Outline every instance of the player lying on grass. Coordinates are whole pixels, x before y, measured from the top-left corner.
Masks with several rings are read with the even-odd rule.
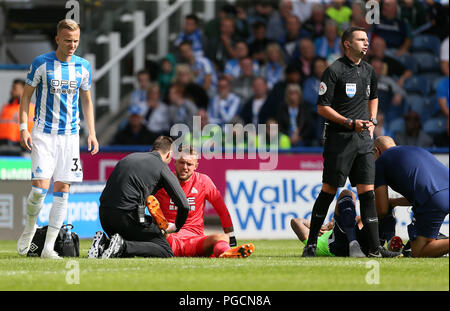
[[[376,139],[374,146],[376,172],[375,177],[375,191],[377,214],[381,219],[388,214],[397,206],[412,206],[414,217],[412,222],[408,227],[408,231],[413,257],[440,257],[449,252],[449,239],[438,239],[440,229],[445,218],[449,212],[449,169],[435,158],[432,154],[422,148],[411,146],[396,146],[395,142],[389,136],[381,136]],[[404,197],[398,198],[388,198],[388,186]]]
[[[188,217],[183,227],[177,232],[169,234],[167,238],[175,256],[182,257],[212,257],[230,258],[249,257],[254,251],[254,245],[250,243],[244,244],[233,249],[229,246],[236,246],[236,241],[232,221],[229,212],[221,195],[210,178],[206,175],[195,171],[198,167],[198,152],[191,146],[181,148],[181,145],[175,158],[175,174],[188,200],[190,207]],[[162,217],[166,217],[169,227],[174,222],[177,212],[177,207],[170,198],[165,189],[160,189],[155,195],[147,200],[147,207],[153,216],[159,205],[163,215],[153,217],[156,219],[162,219],[162,224],[160,223],[160,228],[165,229],[164,220]],[[210,202],[220,217],[224,233],[220,234],[204,235],[204,214],[206,201]]]
[[[361,258],[365,257],[368,252],[368,241],[367,234],[359,217],[356,216],[355,203],[355,196],[353,192],[348,190],[342,190],[338,198],[334,213],[334,219],[329,223],[323,226],[320,230],[317,246],[316,256],[327,256],[354,257]],[[301,242],[306,244],[309,234],[310,221],[302,218],[291,219],[291,227]],[[400,257],[403,255],[399,252],[392,252],[380,247],[380,251],[383,257]]]

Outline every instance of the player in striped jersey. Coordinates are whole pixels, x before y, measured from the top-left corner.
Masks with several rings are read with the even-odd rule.
[[[44,247],[41,257],[47,258],[60,259],[54,250],[54,243],[65,218],[67,210],[69,188],[71,183],[82,181],[82,172],[79,154],[79,115],[78,100],[82,101],[84,117],[89,132],[88,141],[88,148],[92,155],[98,153],[98,144],[95,131],[93,107],[90,93],[91,79],[91,69],[88,61],[74,54],[79,44],[80,28],[74,20],[64,19],[57,24],[57,34],[55,38],[57,45],[57,50],[39,56],[34,59],[27,76],[25,88],[20,104],[20,142],[23,147],[31,151],[32,173],[32,188],[27,200],[27,212],[25,229],[18,241],[17,250],[20,255],[26,255],[28,251],[36,229],[36,221],[52,178],[54,182],[54,198],[49,217],[49,224]],[[34,127],[29,134],[26,124],[28,118],[30,99],[36,90],[36,97]]]

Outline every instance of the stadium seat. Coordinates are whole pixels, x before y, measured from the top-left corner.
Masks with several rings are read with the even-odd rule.
[[[427,52],[416,52],[412,54],[412,55],[416,62],[418,67],[418,71],[419,73],[430,72],[434,72],[439,73],[440,71],[440,58],[431,53]]]
[[[438,105],[436,101],[435,97],[426,97],[413,94],[409,95],[405,98],[406,106],[406,111],[412,110],[418,113],[421,117],[422,125],[426,121],[431,118],[437,113],[438,109]]]
[[[439,37],[432,35],[422,34],[424,35],[419,35],[413,38],[412,43],[411,50],[414,52],[423,52],[425,51],[433,53],[435,56],[439,57],[440,55],[440,49],[441,43]]]
[[[423,96],[426,96],[430,94],[431,88],[431,84],[430,80],[427,76],[423,75],[415,75],[410,78],[406,80],[403,86],[404,90],[409,93],[414,93],[419,94]]]
[[[406,68],[410,70],[414,73],[417,73],[418,71],[418,65],[415,58],[411,55],[406,53],[402,55],[394,55],[393,57],[406,67]]]
[[[403,118],[398,118],[389,123],[389,127],[390,131],[395,135],[396,133],[404,131],[405,123]]]
[[[433,135],[440,134],[446,131],[446,122],[445,118],[433,118],[426,121],[423,126],[423,130],[427,133]]]
[[[420,115],[422,116],[423,113],[426,106],[426,104],[427,98],[419,95],[413,94],[406,96],[405,100],[407,107],[407,111],[412,110],[416,112]]]

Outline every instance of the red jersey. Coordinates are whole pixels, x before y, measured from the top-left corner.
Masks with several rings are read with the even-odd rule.
[[[220,217],[222,226],[223,228],[232,227],[232,220],[224,201],[219,191],[215,186],[211,179],[205,174],[194,172],[190,179],[186,182],[179,182],[188,200],[190,206],[190,210],[186,221],[182,228],[183,231],[187,230],[195,234],[200,235],[204,235],[204,213],[206,200],[210,202]],[[166,191],[162,187],[155,195],[168,222],[175,222],[177,208],[170,198]]]

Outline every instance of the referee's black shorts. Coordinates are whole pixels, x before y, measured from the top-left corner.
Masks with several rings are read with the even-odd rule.
[[[359,184],[374,184],[375,174],[375,164],[373,147],[374,145],[369,132],[366,130],[360,133],[337,131],[330,129],[327,133],[327,137],[325,142],[323,155],[324,159],[324,165],[322,182],[337,188],[344,186],[348,176],[353,187]]]

